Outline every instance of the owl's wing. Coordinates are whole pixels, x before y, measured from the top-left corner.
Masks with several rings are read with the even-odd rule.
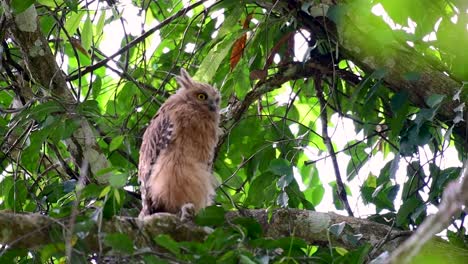
[[[149,215],[153,210],[153,202],[149,196],[147,196],[147,192],[150,188],[150,177],[152,173],[153,166],[156,162],[161,152],[168,147],[174,137],[174,128],[168,114],[166,114],[163,107],[158,114],[151,120],[150,124],[144,133],[142,145],[140,149],[139,167],[138,174],[138,178],[140,182],[140,189],[142,196],[142,203],[143,207],[140,215]]]

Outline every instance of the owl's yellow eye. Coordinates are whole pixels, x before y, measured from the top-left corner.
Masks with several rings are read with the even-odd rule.
[[[207,99],[207,95],[203,93],[199,93],[198,95],[197,93],[197,97],[199,100],[203,100],[203,101]]]

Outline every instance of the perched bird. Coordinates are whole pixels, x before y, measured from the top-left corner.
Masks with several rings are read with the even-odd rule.
[[[142,209],[140,213],[140,218],[157,212],[184,213],[180,211],[188,210],[192,213],[196,212],[212,203],[216,181],[212,174],[212,165],[215,147],[218,141],[219,125],[220,94],[216,89],[207,84],[194,81],[190,75],[182,68],[179,75],[175,78],[180,86],[179,90],[168,98],[151,121],[144,134],[140,151],[138,175],[142,197]]]

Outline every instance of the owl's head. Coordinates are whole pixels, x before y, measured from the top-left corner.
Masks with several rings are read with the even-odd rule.
[[[207,110],[215,115],[219,114],[220,104],[220,93],[216,89],[211,86],[207,84],[194,81],[185,69],[181,68],[180,75],[175,77],[181,88],[176,92],[185,102],[198,109]]]

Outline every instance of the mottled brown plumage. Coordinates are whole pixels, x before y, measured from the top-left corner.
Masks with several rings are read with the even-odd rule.
[[[195,82],[183,68],[180,75],[175,78],[181,87],[176,93],[168,98],[151,121],[144,134],[140,152],[138,177],[141,185],[140,189],[142,194],[142,209],[140,213],[140,217],[159,212],[179,213],[183,206],[191,203],[196,211],[211,204],[214,193],[215,182],[211,169],[214,153],[214,149],[218,140],[219,110],[220,96],[219,92],[208,84]]]

